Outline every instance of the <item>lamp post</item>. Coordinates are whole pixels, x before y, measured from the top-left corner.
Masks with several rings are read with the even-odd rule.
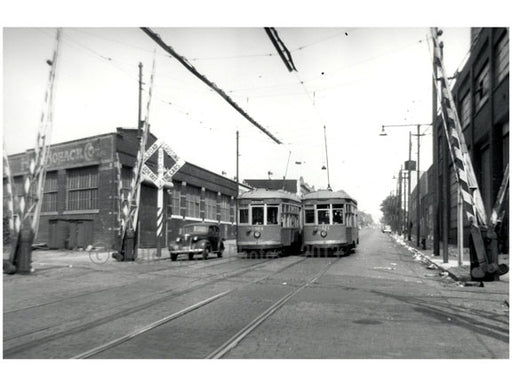
[[[418,248],[420,245],[420,213],[421,209],[420,186],[419,179],[420,181],[420,137],[426,135],[420,133],[420,126],[433,126],[430,122],[427,124],[410,124],[388,125],[382,125],[382,130],[379,136],[388,136],[384,129],[387,127],[416,127],[418,133],[414,134],[409,131],[409,161],[407,166],[408,174],[408,191],[407,195],[410,206],[411,198],[411,190],[410,192],[411,184],[411,159],[412,143],[411,136],[417,136],[417,163],[416,170],[417,174],[416,195],[417,204],[416,217],[417,226],[416,227],[416,244]],[[406,227],[409,241],[411,240],[410,213],[407,207],[407,225]]]

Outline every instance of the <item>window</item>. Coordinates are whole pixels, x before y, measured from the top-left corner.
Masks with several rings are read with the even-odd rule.
[[[221,195],[220,206],[220,220],[223,221],[230,221],[230,206],[231,208],[230,201],[230,197],[223,195]]]
[[[475,86],[475,107],[477,111],[485,102],[488,98],[490,86],[489,73],[489,62],[487,61],[478,75],[476,79]]]
[[[306,206],[305,209],[305,224],[314,224],[315,222],[315,211],[313,206]]]
[[[509,40],[508,29],[502,36],[496,45],[495,52],[495,83],[497,84],[506,77],[509,71]]]
[[[239,209],[239,223],[242,224],[248,224],[249,222],[249,209],[246,207],[244,207]]]
[[[463,98],[461,102],[461,124],[463,129],[467,126],[468,126],[471,120],[471,95],[468,91],[465,96]]]
[[[174,185],[172,192],[172,214],[175,215],[180,215],[181,211],[181,182],[175,182]]]
[[[217,220],[217,194],[214,192],[210,191],[206,191],[205,194],[205,218],[208,219],[213,220]]]
[[[344,224],[344,221],[343,204],[333,204],[333,224]]]
[[[330,224],[330,212],[329,208],[330,204],[319,204],[317,205],[318,219],[318,224]]]
[[[57,172],[56,171],[52,172],[47,172],[46,174],[42,205],[41,210],[43,212],[53,212],[57,211],[57,195],[58,191],[57,178]]]
[[[264,208],[262,207],[252,207],[252,224],[255,225],[263,225],[264,223]]]
[[[267,223],[265,224],[269,225],[278,224],[278,206],[276,205],[267,205]]]
[[[187,216],[189,217],[200,218],[200,201],[201,189],[193,186],[187,185],[186,189],[187,189],[186,199],[187,209]]]
[[[67,210],[85,210],[98,209],[98,166],[66,170],[67,172]]]

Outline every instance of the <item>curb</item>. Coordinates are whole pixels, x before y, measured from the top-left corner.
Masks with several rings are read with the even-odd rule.
[[[447,273],[448,276],[457,282],[464,283],[468,281],[468,279],[463,277],[459,277],[448,269],[439,265],[431,260],[426,255],[415,248],[410,246],[405,242],[393,234],[392,236],[393,240],[407,249],[414,254],[414,258],[420,260],[427,265],[431,269],[436,269],[443,272]]]

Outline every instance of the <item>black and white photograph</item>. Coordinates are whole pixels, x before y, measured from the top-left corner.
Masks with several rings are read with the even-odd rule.
[[[129,15],[94,1],[77,21],[36,2],[28,23],[17,9],[12,19],[2,17],[3,266],[2,285],[2,371],[11,383],[26,377],[34,382],[62,384],[89,379],[134,384],[153,382],[221,383],[232,384],[348,382],[408,384],[503,382],[509,363],[509,23],[505,17],[479,20],[477,11],[466,20],[456,17],[457,10],[434,0],[429,18],[385,18],[394,12],[377,3],[369,20],[360,5],[353,20],[339,8],[314,9],[311,21],[301,6],[302,17],[286,20],[283,7],[263,2],[255,20],[246,21],[254,6],[214,19],[221,9],[189,5],[183,20],[171,4],[151,11],[151,4],[129,2]],[[497,3],[469,2],[486,9],[482,16],[500,14]],[[425,1],[417,11],[430,8]]]

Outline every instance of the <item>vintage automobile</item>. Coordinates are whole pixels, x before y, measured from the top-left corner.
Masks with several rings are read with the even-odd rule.
[[[177,238],[169,243],[169,247],[170,257],[172,261],[176,260],[179,254],[187,254],[189,259],[193,259],[195,254],[201,254],[204,260],[208,258],[210,253],[216,253],[217,257],[221,258],[224,250],[224,241],[220,236],[220,230],[218,225],[202,223],[191,223],[183,226],[183,230]]]

